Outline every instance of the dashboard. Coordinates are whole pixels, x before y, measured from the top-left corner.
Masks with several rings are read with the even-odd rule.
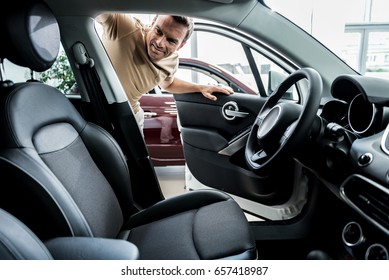
[[[345,225],[341,234],[344,245],[352,254],[364,259],[389,259],[388,249],[389,223],[389,107],[389,81],[372,77],[353,75],[343,75],[334,80],[331,89],[331,93],[334,98],[323,106],[320,116],[326,125],[324,135],[321,141],[320,165],[323,177],[331,183],[336,189],[340,198],[357,214]],[[366,239],[366,233],[371,236]]]
[[[384,129],[389,120],[389,109],[385,106],[389,105],[389,81],[378,78],[354,75],[343,75],[334,80],[331,89],[331,94],[336,99],[330,101],[323,106],[322,117],[330,122],[334,122],[339,124],[352,133],[359,137],[364,137],[372,135]]]

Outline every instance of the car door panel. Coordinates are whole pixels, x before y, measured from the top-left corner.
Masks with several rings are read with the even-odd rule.
[[[217,101],[212,101],[197,93],[191,94],[175,94],[176,103],[181,127],[185,159],[190,172],[198,181],[207,186],[225,191],[238,196],[262,203],[268,204],[279,203],[280,197],[273,197],[277,187],[284,183],[284,179],[289,178],[287,174],[293,172],[283,171],[281,176],[260,177],[251,171],[246,164],[244,154],[245,146],[250,129],[266,99],[257,95],[235,93],[231,95],[217,95]],[[234,104],[236,110],[238,117],[230,117],[225,114],[229,104]]]

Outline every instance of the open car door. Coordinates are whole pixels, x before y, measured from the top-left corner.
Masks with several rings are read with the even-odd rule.
[[[259,216],[271,219],[283,219],[280,208],[275,212],[271,210],[274,205],[282,205],[291,197],[293,180],[295,170],[293,162],[283,164],[284,168],[264,177],[256,174],[250,170],[245,161],[245,148],[251,128],[267,98],[255,95],[235,93],[228,96],[223,94],[217,95],[217,101],[208,100],[198,93],[175,94],[176,101],[186,162],[191,174],[186,176],[193,179],[186,181],[186,187],[190,189],[200,188],[205,186],[225,191],[241,201],[241,206],[247,211]]]

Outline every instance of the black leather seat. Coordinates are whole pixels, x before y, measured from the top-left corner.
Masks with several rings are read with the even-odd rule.
[[[17,219],[2,209],[0,209],[0,260],[49,260],[54,259],[46,247],[33,232]]]
[[[110,134],[96,125],[86,122],[65,96],[55,88],[38,82],[13,83],[3,81],[0,91],[0,169],[1,175],[0,206],[10,212],[22,221],[42,240],[64,236],[113,238],[127,240],[138,246],[140,259],[256,259],[256,249],[249,225],[241,209],[231,197],[219,191],[196,191],[162,201],[146,209],[134,213],[130,176],[126,160],[118,144]],[[2,18],[2,42],[0,57],[36,71],[43,71],[51,67],[57,57],[60,44],[60,35],[57,21],[47,6],[42,3],[36,3],[9,11]]]
[[[139,252],[135,245],[127,241],[115,239],[80,237],[60,237],[48,240],[45,244],[27,227],[22,222],[6,211],[0,208],[0,260],[95,260],[135,260],[139,258]]]

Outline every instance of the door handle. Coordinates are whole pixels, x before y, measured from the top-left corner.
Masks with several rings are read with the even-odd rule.
[[[250,113],[237,111],[233,110],[227,109],[223,112],[225,112],[226,116],[231,117],[236,117],[243,118],[248,116],[249,114]]]
[[[239,111],[239,108],[236,102],[234,101],[229,101],[223,105],[222,110],[223,117],[228,120],[233,120],[236,118],[244,118],[248,116],[249,114],[250,113],[246,112]]]
[[[147,118],[151,118],[157,116],[157,113],[155,112],[144,112],[144,117]]]

